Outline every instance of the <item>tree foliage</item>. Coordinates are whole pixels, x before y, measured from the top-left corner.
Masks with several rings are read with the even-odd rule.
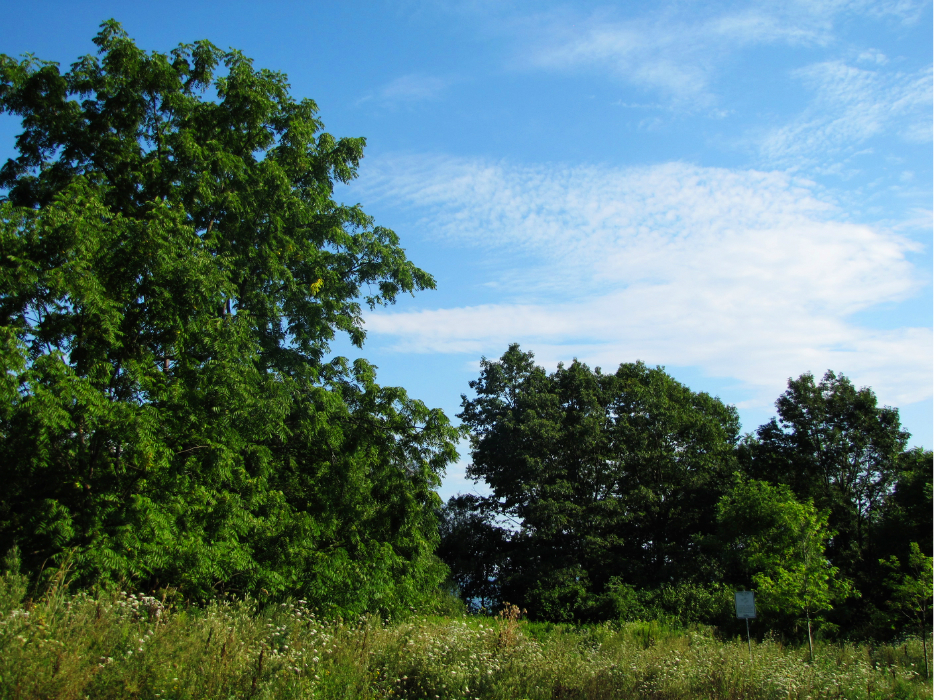
[[[896,408],[879,407],[871,388],[855,389],[846,377],[828,372],[819,383],[808,373],[790,382],[777,402],[777,417],[741,440],[735,409],[676,382],[661,369],[629,362],[610,375],[576,361],[551,373],[536,365],[532,354],[512,344],[499,360],[482,359],[479,379],[469,383],[476,396],[462,398],[461,419],[471,434],[472,460],[466,473],[490,489],[488,497],[462,496],[447,504],[440,551],[464,597],[475,602],[497,598],[522,605],[535,617],[554,620],[633,619],[660,616],[732,627],[731,590],[756,589],[769,627],[787,633],[817,620],[821,633],[889,637],[907,627],[886,601],[905,595],[910,552],[931,547],[931,452],[904,449],[909,435],[901,429]]]
[[[831,560],[852,576],[868,553],[873,528],[880,521],[886,499],[891,493],[899,474],[899,455],[904,451],[909,435],[901,428],[897,409],[878,406],[875,394],[868,388],[856,389],[847,378],[828,371],[818,383],[809,372],[789,381],[787,391],[775,402],[778,416],[757,430],[759,444],[754,447],[750,470],[754,476],[790,486],[799,499],[812,499],[818,507],[830,511],[830,528],[837,532],[830,549]]]
[[[831,565],[826,556],[827,543],[833,535],[827,524],[829,514],[825,511],[818,511],[811,502],[799,502],[788,487],[739,477],[733,489],[723,496],[718,507],[718,517],[724,541],[729,543],[731,552],[759,595],[759,604],[772,620],[780,624],[784,618],[794,620],[803,618],[807,626],[809,646],[812,646],[812,623],[837,602],[847,598],[851,591],[850,583],[839,576],[839,569]]]
[[[777,416],[757,430],[756,438],[743,445],[740,458],[749,476],[790,487],[799,501],[812,501],[818,509],[828,511],[828,526],[835,534],[828,544],[827,557],[844,578],[852,582],[859,595],[829,614],[834,624],[855,634],[886,637],[897,627],[886,605],[891,593],[886,583],[888,572],[878,564],[894,555],[906,562],[912,540],[931,547],[930,452],[905,449],[910,434],[902,429],[897,408],[879,406],[873,390],[866,387],[857,389],[847,377],[828,371],[819,382],[809,372],[789,381],[788,388],[776,401]]]
[[[931,557],[934,552],[932,517],[934,506],[932,499],[932,479],[934,475],[934,453],[917,448],[901,453],[898,462],[898,474],[894,489],[886,500],[882,521],[876,531],[875,550],[895,555],[903,561],[907,561],[911,543],[917,543],[921,553]]]
[[[888,602],[888,607],[905,621],[909,627],[918,631],[921,637],[925,661],[925,678],[931,676],[928,665],[927,634],[931,627],[932,607],[934,603],[934,583],[931,578],[934,574],[934,559],[924,554],[917,542],[910,542],[907,559],[902,563],[894,555],[887,561],[880,561],[881,565],[890,571],[888,586],[891,593]]]
[[[496,522],[494,515],[476,495],[459,495],[450,499],[440,510],[440,544],[437,554],[449,566],[452,586],[472,611],[494,611],[504,601],[500,585],[506,570],[507,552],[509,541],[509,530]]]
[[[516,528],[507,542],[508,562],[501,581],[502,595],[540,617],[559,620],[580,617],[613,580],[641,586],[655,586],[684,579],[710,580],[717,565],[701,547],[711,528],[722,485],[732,472],[739,425],[734,409],[705,394],[692,392],[661,370],[638,363],[621,365],[615,374],[605,374],[577,361],[550,374],[535,365],[533,355],[512,344],[499,361],[482,360],[480,378],[470,384],[477,398],[463,398],[461,420],[471,430],[472,460],[467,475],[485,480],[493,493],[481,505]]]
[[[72,552],[80,580],[179,586],[190,595],[209,596],[221,588],[242,592],[293,592],[339,608],[392,610],[424,598],[445,574],[433,551],[437,541],[434,489],[458,436],[445,417],[397,389],[380,387],[368,363],[328,359],[329,343],[340,330],[359,346],[364,338],[360,304],[390,304],[401,293],[434,287],[432,278],[408,261],[395,233],[376,225],[360,208],[334,202],[333,185],[355,177],[365,140],[333,137],[323,130],[312,100],[292,98],[285,75],[257,68],[240,51],[222,51],[206,41],[183,45],[168,54],[142,51],[112,19],[94,39],[100,55],[81,58],[64,74],[55,63],[0,56],[0,110],[23,119],[17,154],[0,169],[0,364],[0,461],[5,492],[0,511],[0,548],[19,544],[26,569],[35,572]]]

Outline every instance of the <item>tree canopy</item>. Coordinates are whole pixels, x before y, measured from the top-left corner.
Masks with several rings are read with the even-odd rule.
[[[390,304],[400,294],[434,287],[433,278],[408,260],[394,232],[378,226],[360,208],[333,201],[333,185],[355,177],[364,146],[363,138],[335,138],[324,131],[314,101],[292,98],[285,74],[254,68],[251,59],[200,40],[165,54],[141,50],[112,19],[94,39],[99,55],[82,57],[64,73],[53,62],[0,56],[0,110],[23,120],[16,155],[0,169],[0,392],[0,462],[5,493],[0,510],[0,548],[18,545],[31,572],[70,559],[80,580],[142,586],[178,585],[189,595],[210,596],[223,589],[257,594],[291,592],[337,608],[391,610],[424,599],[445,575],[433,553],[437,540],[434,489],[446,464],[454,458],[457,432],[439,410],[430,410],[400,389],[379,387],[372,366],[329,357],[329,342],[342,331],[358,346],[365,340],[360,305]]]
[[[834,616],[835,623],[847,627],[872,626],[873,607],[882,609],[888,592],[884,584],[885,572],[878,568],[878,560],[896,554],[906,562],[910,539],[927,542],[927,551],[930,555],[930,495],[924,495],[923,451],[905,451],[910,435],[901,428],[898,409],[879,405],[875,393],[867,387],[857,389],[847,377],[828,371],[819,382],[810,372],[789,380],[787,390],[775,401],[777,416],[758,428],[755,439],[748,441],[741,457],[750,476],[790,487],[799,501],[812,501],[817,508],[828,512],[828,526],[835,534],[827,546],[827,557],[846,579],[853,581],[861,596]],[[898,507],[899,503],[911,504],[915,514],[895,538],[882,536],[905,511]],[[923,501],[927,502],[926,516],[921,514]]]
[[[463,397],[461,419],[470,430],[473,459],[467,475],[487,482],[493,494],[477,505],[516,525],[508,545],[509,559],[502,581],[502,595],[541,617],[557,619],[578,617],[613,580],[641,586],[656,586],[681,580],[711,580],[718,565],[704,552],[703,540],[711,531],[720,492],[733,471],[739,424],[735,409],[706,394],[692,392],[661,370],[639,363],[623,364],[611,375],[576,361],[550,374],[534,364],[533,355],[513,344],[498,361],[482,360],[480,378],[470,384],[477,398]]]
[[[922,618],[929,614],[923,587],[916,586],[918,562],[930,554],[931,452],[904,449],[909,435],[901,429],[896,408],[879,407],[871,388],[855,389],[846,377],[829,372],[817,383],[809,373],[792,380],[776,404],[778,417],[741,439],[736,410],[708,394],[692,392],[661,369],[625,362],[611,375],[576,361],[551,373],[536,365],[532,354],[512,344],[498,361],[483,359],[472,397],[463,396],[461,419],[470,432],[472,456],[467,475],[488,485],[490,496],[459,496],[444,507],[440,555],[451,568],[454,582],[470,603],[487,606],[497,600],[517,603],[542,620],[581,620],[670,616],[686,622],[706,622],[731,627],[731,589],[755,589],[771,629],[792,634],[800,622],[821,632],[887,637],[906,626],[888,602],[913,590],[909,608]]]

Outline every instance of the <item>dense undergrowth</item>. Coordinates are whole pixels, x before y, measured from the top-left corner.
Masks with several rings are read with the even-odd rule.
[[[710,628],[675,629],[657,622],[577,627],[522,622],[515,607],[494,618],[419,616],[393,622],[370,618],[323,620],[300,600],[263,606],[256,601],[218,600],[202,607],[169,604],[165,599],[122,593],[70,593],[60,584],[35,600],[26,599],[26,579],[7,572],[0,583],[0,699],[206,698],[428,698],[568,699],[653,698],[930,698],[932,686],[926,681],[920,640],[910,639],[896,645],[820,644],[813,664],[808,664],[806,647],[784,645],[775,639],[753,644],[751,661],[744,639],[719,640]]]

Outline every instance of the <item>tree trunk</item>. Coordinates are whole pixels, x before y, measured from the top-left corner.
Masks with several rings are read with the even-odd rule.
[[[812,632],[810,616],[808,611],[807,616],[808,642],[809,642],[809,653],[810,661],[813,665],[813,649]]]
[[[929,677],[928,654],[926,644],[926,634],[927,630],[923,622],[922,624],[921,629],[921,635],[924,658],[925,677],[926,679]]]

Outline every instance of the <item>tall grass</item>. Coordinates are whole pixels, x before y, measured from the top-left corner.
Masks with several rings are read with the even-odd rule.
[[[120,593],[69,593],[59,584],[35,601],[24,603],[25,586],[22,579],[8,572],[0,581],[0,699],[225,698],[479,698],[516,699],[705,698],[929,698],[932,689],[919,672],[923,665],[920,640],[909,640],[895,647],[828,643],[817,647],[815,664],[807,664],[807,649],[770,640],[754,645],[750,662],[745,639],[717,640],[708,629],[677,630],[656,622],[578,628],[523,622],[513,608],[494,618],[416,616],[396,623],[376,619],[322,620],[300,600],[265,607],[252,600],[214,602],[201,607],[171,606],[164,599]]]

